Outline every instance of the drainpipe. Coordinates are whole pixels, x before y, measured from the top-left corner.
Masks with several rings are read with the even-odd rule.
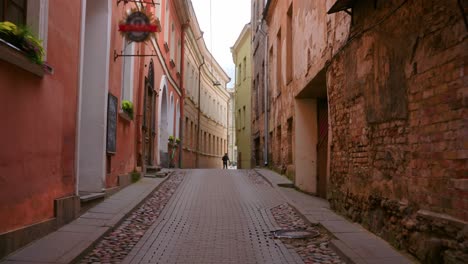
[[[202,62],[198,67],[199,78],[197,79],[199,80],[198,85],[198,108],[197,125],[198,123],[197,130],[197,137],[196,156],[196,167],[199,168],[199,164],[200,144],[200,126],[201,106],[200,101],[201,91],[200,93],[201,87],[201,68],[205,63],[205,59],[203,55],[202,60]]]
[[[183,123],[185,111],[184,113],[184,108],[186,93],[185,85],[183,75],[184,77],[185,70],[185,66],[184,62],[185,52],[184,46],[185,40],[185,32],[189,25],[189,21],[186,22],[186,23],[182,25],[181,37],[180,66],[180,77],[181,75],[180,81],[180,85],[182,94],[179,106],[180,110],[179,123],[179,134],[180,144],[178,149],[179,153],[178,168],[182,168],[183,149],[184,135],[183,130],[184,132],[184,121]]]
[[[263,31],[262,26],[265,20],[263,18],[260,25],[259,26],[259,32],[264,36],[265,40],[265,49],[264,60],[265,58],[264,65],[265,63],[264,70],[264,139],[265,137],[264,146],[264,166],[268,166],[268,144],[269,140],[268,135],[268,105],[267,107],[268,101],[268,75],[267,77],[268,69],[268,37],[267,32]]]

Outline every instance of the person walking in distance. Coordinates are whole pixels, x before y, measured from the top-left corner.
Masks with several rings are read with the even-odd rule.
[[[225,154],[222,158],[223,164],[223,169],[227,169],[227,163],[229,160],[229,158],[226,152]]]

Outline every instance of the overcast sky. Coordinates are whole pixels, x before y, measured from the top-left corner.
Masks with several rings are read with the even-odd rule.
[[[193,0],[192,3],[197,16],[197,18],[201,28],[204,33],[204,37],[207,47],[212,53],[218,62],[233,80],[235,76],[235,68],[230,50],[230,49],[234,44],[242,30],[245,24],[250,23],[250,6],[251,0]],[[211,1],[211,24],[210,21],[210,1]]]

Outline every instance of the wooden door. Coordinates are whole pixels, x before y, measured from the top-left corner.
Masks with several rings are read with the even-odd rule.
[[[328,148],[328,105],[326,99],[318,99],[317,105],[317,109],[318,119],[317,118],[318,126],[318,133],[317,156],[317,194],[319,197],[326,198],[327,180],[327,170]]]
[[[154,125],[154,110],[155,94],[152,86],[151,86],[149,81],[145,77],[145,92],[144,115],[143,131],[144,139],[144,147],[145,153],[144,157],[145,161],[145,165],[153,165],[154,155],[154,140],[155,136]]]

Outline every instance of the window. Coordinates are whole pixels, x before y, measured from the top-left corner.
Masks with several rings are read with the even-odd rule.
[[[246,106],[243,106],[243,129],[245,129],[246,123]]]
[[[281,125],[277,127],[276,134],[276,143],[277,147],[276,151],[277,155],[276,160],[276,164],[281,165],[281,160],[282,162],[281,156],[282,158],[281,136]]]
[[[240,84],[241,78],[241,74],[242,64],[240,63],[238,67],[238,72],[236,80],[237,84]]]
[[[276,42],[277,49],[276,68],[276,83],[277,87],[275,96],[276,95],[279,95],[282,84],[282,54],[281,35],[281,28],[278,32],[277,37],[277,44]]]
[[[175,59],[175,51],[174,47],[175,43],[175,27],[173,23],[171,25],[171,31],[170,46],[170,59],[173,63]]]
[[[179,40],[178,39],[176,59],[177,71],[179,74],[181,71],[180,59],[181,55],[181,41]]]
[[[167,44],[169,41],[169,23],[170,11],[169,4],[170,6],[170,1],[168,0],[166,0],[165,13],[164,33],[164,40]]]
[[[49,0],[0,0],[0,21],[9,21],[18,25],[27,25],[31,29],[32,33],[42,41],[42,45],[44,50],[44,60],[46,59],[47,49],[48,16],[48,12]]]
[[[287,121],[287,132],[288,150],[288,154],[287,158],[288,164],[293,164],[293,119],[291,116]]]
[[[190,65],[188,61],[189,60],[184,60],[187,61],[186,64],[185,69],[186,69],[183,77],[184,79],[184,81],[183,82],[188,96],[189,98],[191,94],[189,81],[190,69]]]
[[[27,21],[27,1],[25,0],[0,0],[0,21],[9,21],[17,25],[26,25]]]
[[[292,2],[287,13],[287,29],[286,44],[287,48],[286,61],[286,80],[288,84],[293,80],[293,66],[294,68],[293,59],[293,40],[292,42],[293,36],[292,18],[293,16],[293,9]]]
[[[155,6],[155,10],[156,18],[160,20],[161,18],[161,2],[163,1],[159,0],[154,0]]]
[[[199,139],[197,137],[198,133],[197,135],[198,131],[197,133],[197,125],[194,125],[193,135],[192,138],[193,138],[192,143],[192,147],[195,148],[197,144],[197,142]]]
[[[259,84],[259,104],[260,112],[263,113],[264,113],[265,108],[264,105],[265,100],[264,95],[265,97],[265,91],[267,87],[265,81],[264,82],[264,78],[262,75],[262,79],[258,81],[260,82],[264,85],[260,86]],[[263,61],[262,64],[262,69],[261,74],[264,75],[265,73],[265,61]]]
[[[180,138],[180,106],[179,100],[177,100],[176,105],[175,128],[175,136],[176,138]]]
[[[184,135],[184,139],[183,144],[185,147],[189,147],[190,146],[190,142],[191,130],[188,129],[192,127],[189,127],[189,121],[188,117],[185,118]]]
[[[215,117],[216,108],[215,110],[216,106],[215,99],[212,100],[211,108],[211,112],[210,110],[211,114],[210,115],[213,119],[213,120],[217,119]]]
[[[243,62],[243,80],[246,80],[246,76],[247,78],[246,73],[246,65],[247,65],[246,61],[246,57],[244,57]]]
[[[134,71],[134,57],[123,57],[123,64],[122,79],[121,100],[124,100],[133,101],[133,93]],[[124,54],[127,55],[134,54],[134,42],[129,43],[124,38]]]
[[[277,85],[278,84],[274,84],[273,85],[273,80],[277,79],[275,77],[275,73],[276,73],[273,68],[273,58],[273,45],[270,49],[269,54],[269,64],[270,66],[268,70],[269,70],[269,76],[271,77],[268,79],[272,81],[270,84],[269,89],[269,91],[270,99],[272,94],[275,94]],[[271,89],[275,89],[273,92]]]
[[[255,119],[258,119],[259,115],[259,93],[258,80],[259,78],[257,73],[256,79],[253,80],[254,97],[253,108],[254,108],[253,110],[255,114]]]
[[[238,117],[236,121],[238,130],[242,129],[241,128],[242,122],[241,117],[242,117],[241,113],[241,109],[238,109]]]

